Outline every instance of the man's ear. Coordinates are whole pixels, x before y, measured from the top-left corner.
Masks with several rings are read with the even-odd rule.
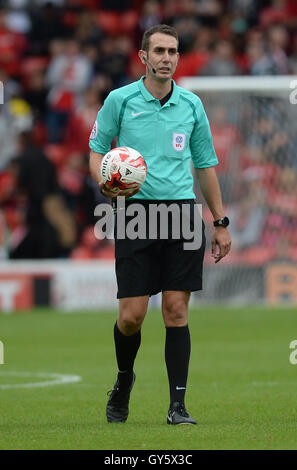
[[[144,65],[146,65],[147,55],[146,51],[142,50],[139,50],[138,55],[141,61]]]

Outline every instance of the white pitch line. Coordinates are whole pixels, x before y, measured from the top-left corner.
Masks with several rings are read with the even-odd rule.
[[[67,374],[49,373],[35,373],[31,372],[5,371],[0,371],[0,377],[3,376],[28,377],[46,378],[46,379],[50,378],[53,380],[47,380],[39,382],[33,382],[17,384],[0,384],[0,389],[23,388],[46,387],[54,385],[58,385],[81,382],[82,378],[80,376]]]
[[[252,382],[251,384],[254,386],[276,386],[280,384],[280,382],[277,382],[270,381],[266,382]]]

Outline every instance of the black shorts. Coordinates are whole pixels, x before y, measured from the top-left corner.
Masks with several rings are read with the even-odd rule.
[[[168,210],[168,236],[161,235],[161,218],[157,219],[157,235],[152,236],[149,230],[150,219],[149,214],[149,208],[151,204],[165,204],[167,207],[173,203],[177,204],[179,208],[183,205],[188,207],[190,233],[194,231],[194,211],[198,209],[194,199],[189,200],[159,201],[135,200],[125,201],[125,227],[135,216],[126,216],[126,208],[133,203],[139,203],[145,208],[145,239],[137,238],[133,240],[126,236],[123,240],[118,238],[117,227],[124,218],[115,212],[115,244],[116,274],[118,286],[117,298],[152,295],[164,290],[195,291],[202,289],[202,274],[205,245],[204,223],[200,216],[200,239],[198,248],[185,249],[193,239],[189,238],[189,233],[185,238],[181,228],[179,238],[173,230],[173,218]]]

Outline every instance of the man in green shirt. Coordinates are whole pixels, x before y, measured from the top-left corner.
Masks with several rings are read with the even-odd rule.
[[[143,205],[148,215],[151,204],[162,203],[169,207],[172,203],[189,205],[192,220],[195,200],[190,162],[197,170],[200,188],[214,219],[215,228],[212,238],[212,254],[217,264],[230,250],[231,242],[227,226],[229,222],[224,213],[220,190],[214,167],[218,162],[213,146],[208,120],[201,102],[196,95],[177,86],[172,78],[178,63],[178,38],[176,30],[166,25],[157,25],[144,32],[139,58],[146,66],[146,75],[136,82],[111,92],[99,112],[90,137],[90,171],[105,196],[115,198],[124,194],[126,199],[126,205],[137,202]],[[170,392],[170,403],[167,418],[168,424],[197,424],[185,409],[185,395],[190,355],[190,335],[188,325],[188,305],[191,292],[202,288],[202,268],[205,246],[204,231],[201,245],[197,250],[183,250],[184,237],[177,240],[172,238],[172,223],[168,239],[152,239],[147,235],[146,239],[124,240],[115,238],[116,272],[118,285],[119,315],[114,328],[114,338],[118,369],[117,379],[108,401],[106,412],[108,422],[124,422],[128,418],[130,393],[135,382],[134,361],[141,342],[141,327],[146,314],[150,295],[162,291],[162,313],[166,329],[165,356]],[[127,146],[137,149],[146,160],[148,171],[147,179],[140,189],[125,194],[121,190],[116,193],[107,190],[100,178],[100,167],[103,156],[110,150],[111,142],[117,135],[117,146]]]

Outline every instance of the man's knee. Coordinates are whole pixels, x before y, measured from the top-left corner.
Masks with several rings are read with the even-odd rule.
[[[142,325],[146,313],[147,307],[147,303],[145,298],[142,302],[138,299],[134,301],[130,299],[129,300],[121,299],[120,304],[119,316],[118,321],[118,327],[124,335],[130,335],[134,334],[139,331]]]
[[[172,300],[164,303],[162,309],[164,320],[166,326],[186,326],[188,319],[188,303],[182,299]]]
[[[127,336],[134,334],[139,331],[142,325],[143,321],[143,317],[138,315],[134,315],[129,312],[124,312],[119,317],[118,322],[118,326],[120,330],[124,335],[129,335]]]

